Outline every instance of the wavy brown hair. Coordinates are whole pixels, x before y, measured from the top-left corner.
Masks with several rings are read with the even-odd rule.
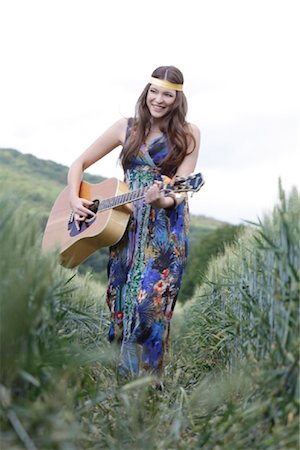
[[[182,91],[176,91],[176,98],[171,110],[163,117],[160,127],[161,132],[165,133],[170,147],[170,151],[160,164],[161,172],[167,175],[172,175],[174,172],[174,168],[177,169],[187,154],[187,150],[191,142],[193,142],[194,149],[196,144],[195,139],[189,128],[186,118],[187,110],[187,101],[185,95]],[[144,89],[137,102],[131,130],[129,138],[123,148],[120,157],[124,171],[132,158],[137,155],[140,148],[144,142],[151,129],[151,116],[148,108],[146,102],[148,91],[151,84],[149,82]],[[178,84],[184,84],[183,76],[180,70],[173,66],[161,66],[154,70],[151,76],[160,79],[169,81]]]

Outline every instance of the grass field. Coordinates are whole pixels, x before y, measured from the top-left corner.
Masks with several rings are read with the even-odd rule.
[[[298,449],[299,413],[299,239],[300,207],[298,191],[294,190],[286,196],[280,188],[280,198],[272,214],[263,218],[259,224],[246,228],[234,244],[227,248],[224,255],[211,260],[204,283],[199,287],[192,300],[176,311],[172,331],[172,343],[166,369],[165,388],[162,392],[153,388],[151,376],[118,383],[116,370],[117,349],[107,342],[108,314],[104,301],[104,287],[89,278],[57,266],[55,255],[42,255],[40,249],[40,229],[34,218],[22,207],[15,209],[3,200],[1,206],[1,349],[1,450],[31,450],[166,449],[243,450],[262,449],[275,450]]]

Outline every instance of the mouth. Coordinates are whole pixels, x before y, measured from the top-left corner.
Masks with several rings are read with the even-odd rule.
[[[165,108],[165,107],[160,105],[156,105],[152,104],[152,108],[157,112],[163,111]]]

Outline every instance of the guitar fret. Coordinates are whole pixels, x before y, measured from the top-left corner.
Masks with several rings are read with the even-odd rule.
[[[123,198],[124,203],[126,203],[130,202],[132,197],[131,192],[129,192],[127,193],[122,196]]]

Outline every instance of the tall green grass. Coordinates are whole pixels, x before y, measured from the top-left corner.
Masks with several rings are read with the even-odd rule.
[[[89,279],[57,266],[57,255],[42,255],[40,249],[40,236],[33,219],[22,210],[14,211],[6,204],[2,204],[1,233],[1,347],[1,449],[77,450],[120,449],[184,449],[225,450],[258,449],[298,449],[299,391],[299,232],[300,207],[298,193],[294,189],[287,198],[280,188],[280,199],[272,214],[263,218],[257,225],[249,225],[233,246],[227,248],[224,255],[211,262],[204,283],[199,287],[192,301],[177,310],[173,323],[171,348],[166,367],[165,388],[162,392],[154,389],[151,376],[118,383],[116,370],[118,349],[107,343],[108,315],[102,288]]]
[[[29,428],[37,443],[37,448],[63,448],[66,441],[73,440],[81,431],[79,420],[74,413],[74,407],[85,394],[85,385],[96,391],[98,386],[93,377],[94,370],[100,371],[104,361],[108,360],[106,339],[107,317],[100,300],[103,295],[103,288],[94,285],[90,280],[78,277],[75,271],[69,271],[57,266],[57,255],[44,255],[41,251],[41,238],[39,225],[24,207],[15,211],[10,205],[2,202],[0,223],[1,233],[0,237],[1,253],[0,265],[2,274],[0,287],[1,299],[0,332],[1,342],[1,386],[0,397],[2,409],[1,421],[4,430],[1,443],[3,449],[14,447],[18,441],[21,448],[34,448],[33,442],[25,430]]]
[[[222,444],[221,448],[267,448],[274,449],[299,448],[298,434],[299,428],[299,269],[300,205],[298,192],[294,188],[287,199],[280,185],[280,203],[274,208],[273,213],[246,230],[233,247],[227,248],[225,255],[214,260],[208,269],[206,283],[199,288],[191,305],[187,306],[181,329],[181,355],[182,365],[192,366],[192,376],[189,381],[197,388],[192,396],[194,404],[202,405],[202,388],[207,396],[206,385],[215,379],[217,384],[211,383],[217,393],[212,403],[216,413],[208,418],[212,426],[197,442],[210,448]],[[200,428],[207,423],[205,419],[197,421]],[[206,374],[202,380],[204,368],[209,374],[209,382]]]

